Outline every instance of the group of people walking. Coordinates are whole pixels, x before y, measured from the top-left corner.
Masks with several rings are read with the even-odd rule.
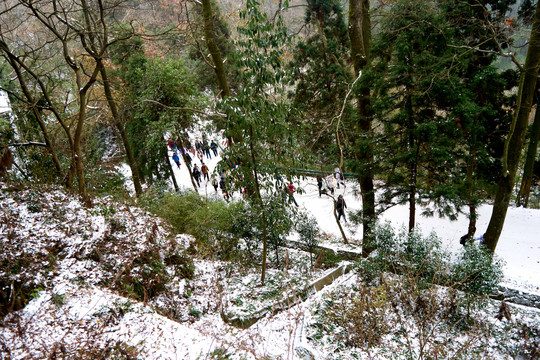
[[[318,188],[319,196],[320,197],[329,193],[333,195],[336,189],[340,189],[340,186],[345,187],[344,176],[339,167],[336,167],[333,174],[330,174],[323,178],[321,175],[317,175],[316,179]],[[338,221],[341,221],[341,217],[343,217],[344,221],[347,222],[345,215],[345,208],[347,208],[346,202],[340,193],[336,202],[336,211],[338,215]]]
[[[166,141],[169,148],[173,153],[172,158],[177,167],[181,168],[181,157],[186,161],[187,166],[191,167],[192,161],[192,156],[197,156],[201,163],[201,166],[204,165],[204,158],[208,159],[212,159],[212,152],[214,157],[218,156],[218,148],[219,146],[216,140],[213,140],[209,143],[205,135],[200,139],[194,141],[194,146],[192,146],[188,133],[184,132],[174,140],[170,139]]]
[[[218,144],[214,139],[209,143],[205,136],[200,140],[195,140],[195,144],[192,148],[187,132],[178,137],[176,141],[167,140],[168,146],[173,152],[172,159],[179,169],[181,167],[180,154],[186,162],[188,167],[192,166],[192,159],[189,153],[193,155],[197,154],[201,164],[202,165],[194,164],[191,172],[194,180],[199,188],[202,181],[210,182],[217,194],[220,188],[225,200],[229,201],[231,197],[230,189],[228,185],[228,177],[226,172],[222,170],[218,172],[214,171],[210,178],[210,170],[203,158],[212,159],[212,152],[214,157],[218,156]],[[319,195],[320,198],[323,194],[334,194],[336,189],[340,189],[340,186],[345,187],[344,177],[339,167],[336,167],[332,173],[324,177],[320,175],[316,176]],[[299,206],[294,196],[296,189],[292,183],[289,183],[285,186],[279,186],[278,193],[285,200],[293,204],[297,207]],[[339,194],[335,204],[339,222],[343,216],[344,221],[347,222],[345,215],[346,204],[343,195]],[[226,159],[225,163],[233,169],[237,166],[235,162]],[[245,194],[245,188],[240,185],[240,190],[241,194]]]

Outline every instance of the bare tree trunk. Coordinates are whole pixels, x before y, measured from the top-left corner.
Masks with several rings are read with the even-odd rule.
[[[166,166],[169,172],[176,192],[180,191],[179,190],[179,187],[175,177],[173,168],[167,155],[165,157]]]
[[[349,35],[351,42],[351,56],[353,60],[355,75],[356,78],[364,67],[370,63],[370,52],[371,30],[370,7],[369,0],[350,0],[349,5]],[[362,201],[363,227],[363,256],[366,256],[375,249],[370,245],[373,239],[373,228],[376,220],[375,207],[375,197],[373,179],[373,149],[371,144],[368,144],[357,151],[356,156],[360,166],[359,176],[358,180],[360,185]],[[359,123],[357,124],[358,130],[358,135],[370,142],[372,133],[372,115],[369,109],[370,105],[370,93],[369,89],[364,89],[358,96],[358,107]]]
[[[221,99],[230,96],[230,90],[224,65],[221,53],[215,41],[215,33],[212,8],[210,0],[202,0],[202,2],[205,40],[212,59],[220,91]]]
[[[255,197],[261,208],[262,217],[263,243],[262,263],[261,276],[261,283],[263,286],[265,282],[267,263],[268,232],[266,217],[266,210],[264,202],[261,195],[261,191],[259,182],[258,178],[257,163],[255,155],[255,151],[253,143],[253,125],[250,125],[250,150],[251,160],[253,168],[253,178],[255,185]]]
[[[476,166],[476,150],[473,145],[470,150],[470,157],[467,166],[466,182],[467,190],[467,199],[469,203],[469,223],[467,235],[467,240],[470,241],[472,240],[476,231],[476,225],[477,219],[476,204],[473,200],[473,181],[474,173]]]
[[[521,75],[518,96],[517,107],[511,128],[505,143],[505,152],[503,158],[503,169],[499,179],[497,191],[492,214],[487,230],[484,236],[484,243],[492,253],[495,251],[504,223],[512,192],[522,150],[530,113],[532,106],[539,71],[540,59],[540,5],[536,9],[524,69]]]
[[[537,105],[535,116],[530,135],[523,175],[521,185],[517,199],[517,206],[528,207],[529,200],[533,177],[534,167],[540,136],[540,112]]]

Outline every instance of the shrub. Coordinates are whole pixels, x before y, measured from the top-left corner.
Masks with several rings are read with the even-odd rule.
[[[332,300],[326,302],[327,307],[323,313],[322,318],[322,326],[326,332],[335,334],[335,340],[340,343],[349,347],[364,348],[368,348],[379,345],[384,336],[388,335],[390,328],[387,318],[390,309],[390,305],[387,300],[385,291],[383,287],[373,287],[373,288],[361,286],[357,291],[337,294],[332,296]]]
[[[450,276],[452,282],[456,288],[463,291],[466,295],[469,305],[471,305],[470,299],[489,295],[495,292],[503,276],[502,268],[503,264],[502,260],[495,258],[483,245],[470,244],[463,249],[457,261],[451,265]]]
[[[374,243],[375,250],[368,259],[363,259],[359,261],[359,270],[364,279],[365,283],[369,284],[379,277],[386,271],[392,272],[398,274],[407,274],[419,279],[422,282],[439,282],[438,277],[444,277],[448,262],[449,254],[441,249],[441,240],[433,233],[425,237],[417,230],[410,232],[403,228],[397,235],[389,222],[377,226],[375,230]]]
[[[313,267],[313,254],[317,247],[319,240],[319,235],[320,229],[318,225],[317,220],[313,217],[309,217],[304,214],[300,214],[296,226],[296,231],[298,232],[300,240],[306,247],[310,254],[310,259],[311,267]]]
[[[189,191],[173,193],[167,192],[161,193],[159,189],[155,189],[141,199],[140,204],[150,211],[166,220],[172,225],[176,233],[184,233],[193,235],[197,240],[198,249],[202,256],[215,255],[224,260],[232,260],[236,256],[239,236],[236,230],[237,218],[242,218],[241,214],[245,211],[243,203],[234,203],[228,204],[222,201],[211,199],[205,199],[193,191]],[[150,200],[149,196],[157,196]]]

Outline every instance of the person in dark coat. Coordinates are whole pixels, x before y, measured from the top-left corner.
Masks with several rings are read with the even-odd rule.
[[[190,155],[189,156],[189,152],[184,150],[183,153],[186,163],[189,167],[191,167],[192,159]]]
[[[210,146],[207,141],[208,140],[204,140],[203,143],[202,148],[203,152],[205,155],[207,159],[211,159]]]
[[[197,165],[195,164],[192,172],[193,176],[196,181],[198,186],[200,187],[200,181],[201,173]]]
[[[218,189],[219,183],[217,175],[214,172],[213,175],[211,176],[211,180],[212,186],[214,187],[216,194],[218,191]]]
[[[210,146],[214,154],[214,156],[218,156],[218,147],[217,143],[213,140],[212,139]]]
[[[344,209],[347,208],[346,204],[343,198],[343,195],[339,195],[336,205],[336,210],[338,214],[338,220],[339,222],[342,215],[345,221],[346,223],[347,221],[344,213]]]
[[[316,178],[317,180],[317,184],[319,193],[319,197],[321,197],[322,191],[323,181],[321,176],[319,175],[318,174]]]
[[[219,182],[220,189],[222,190],[222,193],[224,197],[227,202],[229,201],[230,195],[224,178],[222,176]]]

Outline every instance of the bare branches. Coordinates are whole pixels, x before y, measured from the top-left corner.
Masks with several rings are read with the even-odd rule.
[[[209,113],[196,109],[193,108],[179,107],[168,106],[158,101],[153,100],[149,99],[142,100],[142,102],[144,102],[156,104],[161,106],[170,110],[176,110],[189,111],[200,114],[209,116],[212,115],[216,115],[220,117],[227,118],[227,114],[217,113],[209,114]]]

